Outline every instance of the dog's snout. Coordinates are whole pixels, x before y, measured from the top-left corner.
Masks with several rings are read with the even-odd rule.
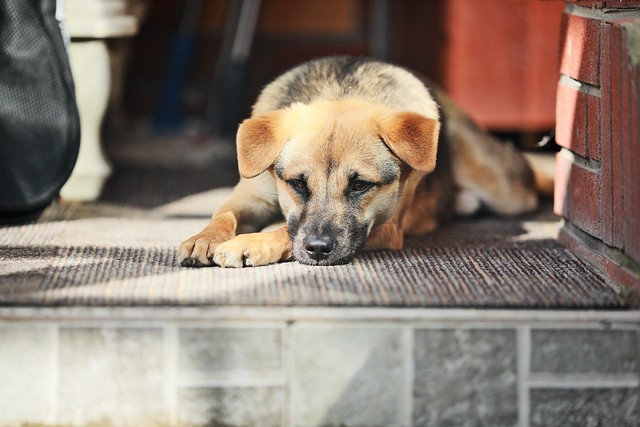
[[[305,239],[304,243],[304,247],[310,257],[316,261],[320,261],[326,259],[333,251],[335,247],[336,243],[335,239],[328,236],[310,236]]]

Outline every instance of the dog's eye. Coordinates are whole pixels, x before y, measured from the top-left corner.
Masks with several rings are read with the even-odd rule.
[[[287,181],[287,182],[293,189],[306,192],[307,191],[307,187],[305,181],[300,179],[292,179]]]
[[[358,180],[354,181],[351,187],[351,191],[354,192],[361,193],[366,191],[370,189],[373,185],[372,183],[365,181],[361,180]]]

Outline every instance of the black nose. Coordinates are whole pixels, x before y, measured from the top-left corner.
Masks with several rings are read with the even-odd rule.
[[[304,245],[305,249],[311,258],[318,261],[326,259],[330,255],[334,249],[335,245],[335,240],[328,236],[308,236],[305,240]]]

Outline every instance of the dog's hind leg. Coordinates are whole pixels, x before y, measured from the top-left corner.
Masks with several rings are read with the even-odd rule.
[[[455,203],[456,213],[464,215],[472,214],[483,206],[494,212],[504,215],[517,215],[535,210],[538,202],[534,179],[532,171],[522,154],[510,145],[501,143],[479,130],[471,129],[459,129],[452,134],[453,152],[453,174],[455,183],[459,189]]]
[[[482,205],[501,215],[517,215],[535,210],[538,202],[533,173],[524,156],[511,145],[502,143],[479,128],[465,116],[460,113],[448,118],[447,136],[452,146],[454,180],[459,190],[455,202],[456,213],[463,215],[474,214]]]

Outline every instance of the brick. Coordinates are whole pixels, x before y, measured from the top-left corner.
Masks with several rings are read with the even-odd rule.
[[[576,88],[560,82],[557,89],[556,112],[556,140],[559,145],[568,149],[584,157],[588,156],[586,131],[587,127],[587,94]]]
[[[584,17],[565,12],[562,21],[562,30],[561,35],[563,38],[561,49],[560,72],[574,79],[597,86],[600,86],[600,39],[601,21],[597,19]]]
[[[601,99],[597,92],[581,87],[579,83],[561,80],[557,88],[556,115],[556,140],[560,146],[564,147],[583,157],[601,161]]]
[[[628,217],[630,226],[626,233],[627,237],[625,244],[626,253],[640,263],[640,155],[640,68],[637,66],[633,68],[633,72],[631,80],[633,89],[630,92],[632,98],[630,102],[631,110],[631,126],[630,147],[631,155],[629,156],[632,168],[626,182],[632,183],[632,186],[628,192],[628,199],[632,201],[632,206]]]
[[[602,238],[602,209],[601,196],[602,186],[600,174],[596,171],[574,162],[571,168],[569,179],[571,183],[570,204],[571,208],[570,215],[570,220],[579,228],[593,236],[598,238]]]
[[[602,141],[604,242],[613,247],[622,248],[636,259],[640,259],[640,218],[640,207],[638,182],[640,183],[638,144],[638,123],[640,119],[638,112],[638,66],[631,63],[631,55],[627,37],[629,29],[638,26],[640,21],[640,11],[619,20],[610,20],[603,26],[602,79]]]
[[[570,152],[563,150],[556,157],[556,173],[554,197],[554,212],[568,220],[584,231],[595,237],[602,238],[602,178],[598,170],[592,169],[585,165],[577,163]]]
[[[602,115],[601,102],[601,97],[590,95],[587,98],[586,110],[587,118],[587,124],[585,133],[586,135],[586,144],[588,148],[588,157],[594,160],[601,161],[601,142],[602,136],[601,119]]]
[[[623,89],[623,79],[625,74],[622,66],[624,58],[624,49],[621,38],[622,34],[619,27],[614,25],[606,26],[610,32],[611,42],[609,46],[610,52],[611,79],[610,84],[611,109],[609,113],[611,117],[611,149],[610,165],[611,177],[611,216],[607,220],[611,222],[612,232],[610,245],[622,249],[624,240],[624,219],[623,166],[624,152],[623,148],[625,121],[622,115],[622,108],[624,96]]]
[[[613,245],[613,223],[612,219],[613,213],[613,182],[612,121],[612,105],[611,101],[612,81],[614,78],[615,62],[612,63],[611,51],[607,49],[607,53],[602,54],[601,76],[602,80],[601,95],[602,105],[601,130],[601,148],[602,180],[603,232],[603,241],[609,245]],[[605,24],[602,33],[602,46],[610,46],[612,41],[610,24]]]
[[[621,85],[621,116],[624,121],[623,125],[622,144],[620,150],[624,153],[622,167],[623,171],[623,219],[624,223],[623,230],[624,240],[623,244],[625,253],[636,260],[640,260],[640,167],[637,163],[640,163],[640,93],[640,64],[634,64],[631,51],[633,45],[637,49],[640,44],[640,10],[634,20],[626,20],[620,23],[622,49],[624,53],[621,66],[623,78]],[[636,39],[631,42],[631,38]]]

